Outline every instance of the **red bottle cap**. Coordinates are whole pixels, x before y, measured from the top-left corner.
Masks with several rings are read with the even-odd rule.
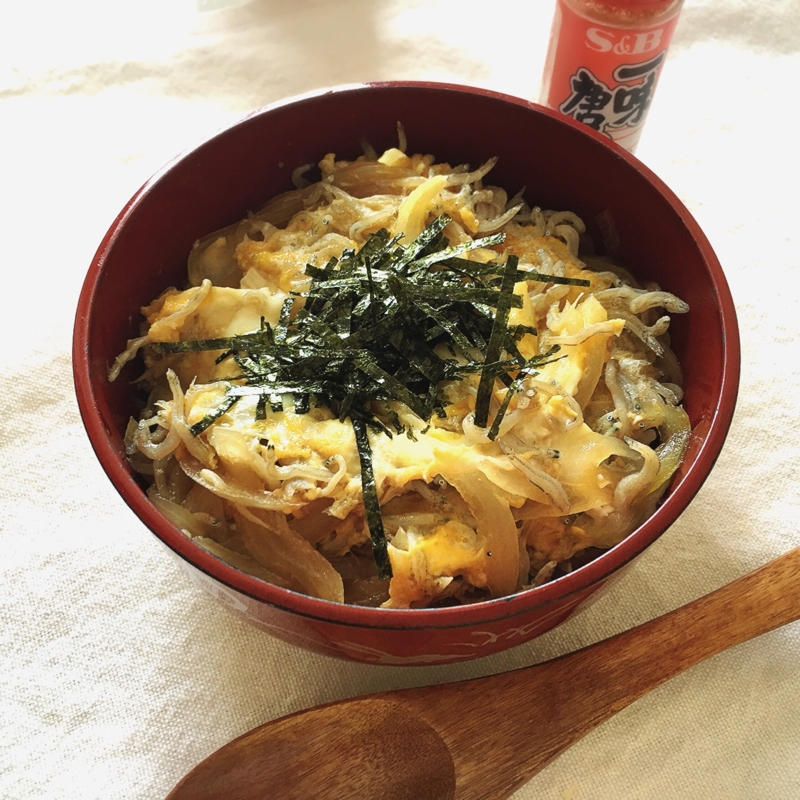
[[[665,8],[675,3],[675,0],[590,0],[589,4],[601,5],[607,8],[615,8],[629,10],[648,10],[660,8]]]
[[[675,2],[675,0],[591,0],[592,3],[610,8],[631,8],[636,9],[643,8],[657,8],[660,6],[668,6]]]

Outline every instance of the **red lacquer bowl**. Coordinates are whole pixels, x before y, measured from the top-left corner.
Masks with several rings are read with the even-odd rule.
[[[430,664],[482,657],[526,641],[561,623],[613,573],[643,551],[677,519],[705,481],[721,449],[732,418],[738,385],[740,353],[735,309],[721,268],[710,244],[685,207],[659,179],[633,157],[589,129],[535,104],[484,90],[431,83],[384,83],[328,90],[273,105],[256,112],[179,157],[146,183],[125,206],[103,239],[89,269],[78,305],[74,336],[74,379],[82,418],[97,457],[122,498],[203,587],[250,622],[284,640],[320,653],[375,663]],[[356,158],[365,139],[378,151],[397,145],[397,121],[405,128],[409,152],[433,153],[439,161],[477,165],[495,155],[500,157],[490,181],[513,192],[526,186],[526,199],[543,207],[576,211],[599,243],[603,241],[599,220],[613,221],[621,259],[642,280],[652,279],[690,303],[691,311],[672,320],[673,344],[685,372],[685,407],[695,428],[687,455],[657,513],[621,543],[565,577],[513,596],[463,607],[420,610],[392,610],[346,606],[315,599],[262,582],[222,562],[194,544],[154,508],[125,458],[122,436],[129,417],[134,411],[129,383],[137,369],[130,365],[113,385],[106,380],[108,367],[139,329],[140,309],[167,286],[184,284],[187,256],[195,239],[239,219],[271,197],[290,188],[292,170],[334,151],[340,159]]]

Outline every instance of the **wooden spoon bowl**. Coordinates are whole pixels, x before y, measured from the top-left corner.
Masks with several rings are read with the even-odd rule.
[[[507,673],[455,683],[381,693],[325,705],[274,720],[229,743],[199,764],[177,784],[166,800],[254,799],[277,795],[288,800],[359,798],[363,800],[483,800],[507,797],[580,738],[621,709],[678,673],[732,646],[800,618],[800,552],[800,547],[744,577],[672,612],[623,633],[557,659]]]

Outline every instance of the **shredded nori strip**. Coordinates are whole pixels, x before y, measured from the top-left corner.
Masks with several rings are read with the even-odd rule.
[[[378,579],[384,580],[392,577],[392,571],[383,524],[379,501],[373,472],[372,455],[365,423],[361,420],[352,421],[361,468],[361,478],[363,499],[366,517],[371,537],[373,557],[377,568]]]
[[[527,361],[509,386],[503,401],[487,434],[488,438],[493,441],[497,437],[502,420],[509,406],[511,400],[521,386],[524,378],[537,373],[538,368],[559,359],[553,357],[559,350],[558,346],[554,345],[546,353],[533,356]]]
[[[416,239],[404,246],[384,229],[372,234],[359,251],[348,249],[321,268],[307,264],[306,273],[311,280],[308,291],[294,294],[285,300],[274,328],[262,318],[259,331],[231,337],[151,344],[155,352],[170,353],[219,350],[217,364],[232,358],[241,375],[224,379],[225,394],[219,405],[189,429],[196,437],[223,416],[242,396],[256,396],[256,419],[265,419],[269,410],[280,412],[289,397],[297,414],[316,406],[327,406],[341,421],[351,419],[361,464],[362,494],[379,578],[392,576],[373,470],[367,429],[390,436],[404,432],[413,438],[416,433],[402,424],[391,402],[401,402],[426,424],[434,414],[444,418],[443,384],[480,373],[474,423],[487,428],[491,396],[498,379],[508,390],[487,434],[494,440],[511,400],[524,378],[552,359],[558,348],[527,360],[520,355],[517,342],[534,328],[508,324],[511,308],[523,305],[520,297],[514,294],[514,284],[522,280],[588,286],[589,281],[548,275],[519,268],[517,256],[509,256],[504,265],[471,261],[462,257],[471,250],[502,244],[505,236],[501,233],[452,247],[442,233],[451,219],[443,214],[431,222]],[[441,357],[437,351],[442,344],[451,357]]]
[[[496,304],[496,309],[490,338],[487,346],[485,358],[485,365],[482,371],[476,399],[474,417],[475,425],[479,427],[487,427],[489,408],[495,381],[499,373],[491,366],[492,362],[497,362],[500,357],[508,332],[508,321],[512,302],[514,287],[517,277],[518,258],[512,255],[508,257],[504,270],[502,283],[500,287]]]

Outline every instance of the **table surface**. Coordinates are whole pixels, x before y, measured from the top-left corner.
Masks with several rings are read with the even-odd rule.
[[[423,668],[359,665],[306,653],[246,625],[199,591],[124,505],[93,458],[74,401],[70,368],[71,324],[83,277],[102,235],[132,192],[172,156],[263,104],[323,86],[383,79],[428,79],[473,84],[537,100],[553,8],[552,0],[494,0],[490,5],[440,0],[264,0],[169,0],[43,2],[0,5],[0,246],[4,283],[0,328],[2,380],[0,566],[0,798],[158,798],[202,757],[258,724],[305,707],[363,693],[481,675],[534,663],[583,646],[670,610],[739,576],[800,543],[795,467],[800,456],[798,369],[797,217],[800,158],[793,122],[800,78],[800,1],[687,0],[637,156],[673,189],[701,224],[724,266],[740,318],[742,341],[741,391],[730,436],[713,474],[682,518],[594,603],[558,629],[511,651],[471,663]],[[597,729],[517,792],[517,800],[596,800],[608,798],[800,798],[800,628],[796,623],[721,654],[666,684]]]

